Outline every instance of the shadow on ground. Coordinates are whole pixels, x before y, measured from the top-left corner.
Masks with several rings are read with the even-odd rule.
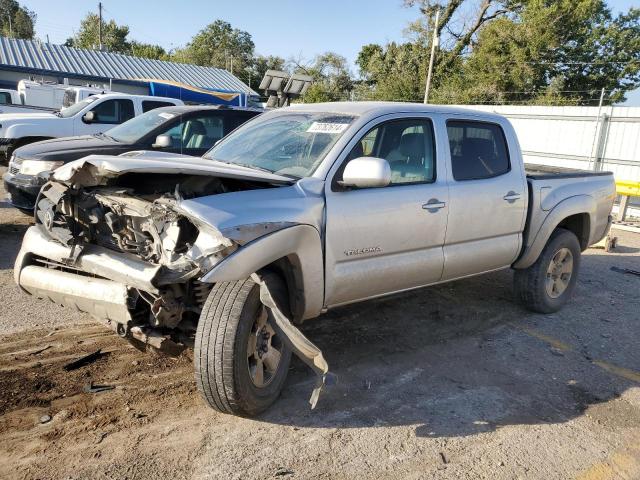
[[[511,424],[539,424],[564,422],[581,414],[590,407],[617,397],[626,389],[640,383],[640,355],[637,349],[640,333],[637,327],[640,279],[610,271],[611,264],[629,265],[632,258],[593,251],[585,259],[574,301],[558,314],[534,315],[520,307],[512,297],[512,273],[506,271],[408,293],[389,299],[373,301],[331,312],[321,319],[307,323],[303,330],[323,351],[338,379],[338,384],[325,390],[315,411],[310,411],[306,402],[314,385],[309,372],[301,362],[294,361],[287,386],[281,398],[259,421],[310,427],[345,428],[414,425],[417,436],[447,437],[472,435]],[[633,414],[624,421],[640,426],[640,416]]]

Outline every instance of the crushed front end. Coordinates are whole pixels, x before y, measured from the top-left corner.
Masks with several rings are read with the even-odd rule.
[[[35,296],[49,299],[58,304],[74,307],[104,321],[120,335],[171,353],[191,344],[199,315],[212,285],[198,280],[239,246],[213,228],[188,217],[178,206],[184,198],[221,193],[240,186],[232,181],[225,183],[216,177],[171,175],[124,176],[114,179],[104,179],[90,187],[51,181],[42,188],[36,207],[36,225],[27,230],[15,266],[15,279],[22,289]]]

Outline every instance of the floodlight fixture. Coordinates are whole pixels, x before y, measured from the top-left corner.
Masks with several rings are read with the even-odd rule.
[[[274,70],[267,70],[260,84],[259,89],[264,90],[269,93],[281,93],[286,82],[289,77],[289,74],[285,72]]]
[[[283,91],[290,98],[295,98],[304,95],[307,91],[313,81],[313,77],[308,75],[298,74],[293,74],[289,79]]]

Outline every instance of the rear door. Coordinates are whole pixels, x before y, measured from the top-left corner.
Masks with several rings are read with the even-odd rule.
[[[525,219],[527,202],[526,181],[519,156],[511,159],[510,152],[519,153],[517,144],[509,145],[502,126],[494,123],[459,117],[451,117],[446,121],[451,170],[449,186],[449,215],[444,250],[444,270],[442,279],[447,280],[507,267],[515,260],[520,250]]]
[[[441,278],[443,266],[443,247],[447,218],[448,189],[441,142],[437,142],[432,119],[427,116],[392,115],[370,123],[359,136],[355,137],[346,151],[348,153],[326,187],[326,282],[325,305],[333,306],[434,283]],[[380,188],[341,188],[338,183],[345,165],[349,160],[363,156],[371,156],[387,159],[392,171],[391,185]]]

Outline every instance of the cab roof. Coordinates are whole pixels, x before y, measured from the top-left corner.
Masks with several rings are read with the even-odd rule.
[[[339,102],[304,104],[294,104],[281,110],[291,110],[305,112],[327,112],[352,115],[363,115],[367,114],[384,115],[386,114],[414,112],[419,113],[434,113],[457,114],[480,116],[487,118],[504,118],[499,115],[487,112],[445,105],[437,105],[416,103],[400,102],[368,101],[360,101],[358,102]]]

